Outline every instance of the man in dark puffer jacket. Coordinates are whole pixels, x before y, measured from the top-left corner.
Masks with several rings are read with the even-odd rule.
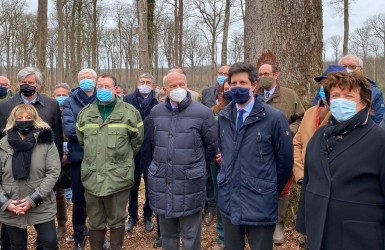
[[[205,203],[206,161],[210,162],[214,159],[217,148],[217,128],[212,111],[200,103],[191,100],[190,94],[187,90],[187,81],[185,76],[177,72],[172,72],[165,77],[163,89],[168,97],[165,102],[154,107],[151,111],[149,118],[154,148],[154,157],[148,171],[148,184],[150,205],[154,212],[159,214],[160,226],[162,234],[163,249],[179,249],[180,234],[182,238],[183,249],[201,249],[201,212]]]

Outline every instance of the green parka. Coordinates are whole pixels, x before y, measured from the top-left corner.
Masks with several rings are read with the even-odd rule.
[[[84,156],[81,167],[81,180],[86,191],[91,194],[97,196],[107,196],[124,190],[129,189],[133,186],[134,164],[134,155],[140,149],[143,139],[143,123],[139,112],[133,106],[118,99],[112,112],[104,122],[97,107],[97,101],[84,107],[79,113],[76,126],[77,130],[77,134],[80,145],[84,147]]]

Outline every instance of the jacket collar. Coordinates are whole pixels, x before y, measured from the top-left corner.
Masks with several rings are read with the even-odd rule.
[[[45,106],[45,102],[44,99],[43,99],[41,94],[37,93],[37,98],[35,104],[39,103],[41,106]],[[15,97],[17,101],[18,104],[22,104],[24,103],[22,97],[21,98],[21,94],[20,92],[16,95],[15,96]]]
[[[280,102],[279,95],[280,97],[280,92],[281,88],[279,83],[277,81],[276,87],[274,92],[271,96],[267,103],[272,101],[273,102]],[[257,89],[257,94],[260,94],[258,95],[264,96],[264,89],[261,87]]]
[[[185,99],[181,102],[179,103],[178,108],[176,112],[180,112],[184,110],[192,103],[191,94],[188,90],[187,92],[187,95]],[[165,101],[165,107],[171,111],[175,111],[172,107],[170,102],[170,98],[168,96]]]

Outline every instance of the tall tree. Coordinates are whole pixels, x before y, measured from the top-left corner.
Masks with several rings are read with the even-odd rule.
[[[329,43],[332,47],[334,52],[335,59],[334,63],[337,64],[338,62],[339,52],[338,54],[339,50],[339,47],[342,40],[341,36],[337,35],[335,35],[329,38]]]
[[[281,70],[280,80],[281,84],[290,86],[296,90],[299,96],[304,98],[305,102],[309,100],[313,93],[316,87],[312,82],[314,76],[320,74],[322,69],[322,0],[300,0],[284,1],[278,0],[262,1],[246,0],[245,11],[244,39],[245,45],[245,61],[258,66],[267,59],[271,60],[275,58]]]
[[[139,25],[139,72],[150,72],[150,64],[148,52],[148,38],[147,31],[148,33],[147,20],[147,0],[137,0],[138,17]]]
[[[47,30],[48,24],[48,1],[46,0],[39,0],[38,3],[37,24],[37,65],[39,69],[40,69],[42,73],[44,78],[45,78],[47,74],[46,69],[46,51],[48,36],[48,28]],[[41,91],[44,92],[44,85],[42,85]]]
[[[64,32],[63,11],[63,7],[64,3],[63,0],[56,0],[57,17],[58,21],[57,33],[58,37],[57,46],[58,46],[57,53],[57,77],[56,75],[57,82],[61,82],[63,81],[64,73],[64,63],[63,59],[64,51]]]
[[[225,13],[224,20],[223,33],[222,46],[221,61],[221,65],[226,65],[227,63],[227,51],[228,35],[230,19],[230,0],[225,0]]]

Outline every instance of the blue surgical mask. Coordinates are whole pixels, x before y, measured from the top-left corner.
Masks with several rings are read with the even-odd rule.
[[[60,107],[62,107],[64,103],[64,101],[69,97],[67,96],[58,96],[55,98],[58,102]]]
[[[8,92],[8,88],[1,86],[0,87],[0,97],[4,97],[7,93]]]
[[[94,88],[94,82],[90,79],[84,78],[86,79],[84,79],[79,82],[79,86],[83,91],[88,92],[92,91]]]
[[[226,91],[228,92],[224,92],[224,97],[227,102],[230,103],[233,99],[231,92],[232,91]]]
[[[227,78],[226,76],[220,75],[218,76],[217,77],[217,83],[220,85],[218,86],[223,86],[224,82]]]
[[[247,102],[250,98],[250,89],[248,88],[236,87],[232,87],[231,90],[231,94],[233,98],[234,101],[239,104],[243,104]]]
[[[102,102],[107,102],[112,100],[112,91],[107,89],[101,89],[97,90],[97,99]]]
[[[319,94],[321,98],[325,103],[326,101],[326,97],[323,86],[320,86]]]
[[[353,101],[345,99],[346,98],[338,98],[330,101],[330,109],[331,113],[335,119],[339,122],[342,122],[348,120],[353,117],[356,113],[356,107],[357,103]]]

